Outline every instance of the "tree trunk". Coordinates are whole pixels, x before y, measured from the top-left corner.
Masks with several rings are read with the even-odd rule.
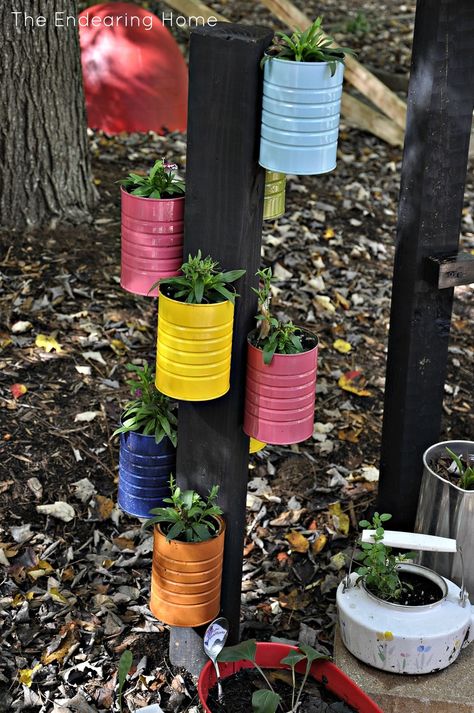
[[[96,192],[91,180],[79,43],[77,25],[70,20],[69,26],[59,26],[55,13],[59,12],[64,23],[67,15],[77,17],[77,0],[51,0],[47,3],[36,0],[14,0],[0,5],[0,23],[3,35],[2,51],[0,59],[0,101],[2,108],[2,119],[0,123],[0,226],[12,228],[23,228],[44,225],[66,220],[76,223],[88,220],[96,198]]]

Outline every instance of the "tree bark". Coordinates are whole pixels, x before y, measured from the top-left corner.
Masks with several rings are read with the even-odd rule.
[[[0,125],[0,225],[9,228],[23,228],[40,226],[65,220],[77,223],[88,220],[96,199],[96,192],[91,180],[88,142],[77,23],[70,22],[68,27],[56,23],[56,11],[77,18],[77,2],[73,0],[51,0],[47,3],[36,0],[15,0],[0,5],[0,24],[3,36],[2,51],[0,59],[0,105],[2,109]],[[37,25],[38,17],[45,17],[45,23]],[[33,17],[33,22],[24,15]]]

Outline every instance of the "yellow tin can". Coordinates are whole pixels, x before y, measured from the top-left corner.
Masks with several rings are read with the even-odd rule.
[[[275,219],[282,216],[285,212],[286,177],[287,176],[283,173],[266,170],[265,181],[264,204],[264,212],[263,216],[264,220],[268,220]]]
[[[234,305],[228,301],[210,304],[191,304],[173,300],[160,292],[159,301],[156,373],[156,388],[171,398],[188,401],[202,401],[215,399],[225,394],[230,389],[230,372],[234,311]]]

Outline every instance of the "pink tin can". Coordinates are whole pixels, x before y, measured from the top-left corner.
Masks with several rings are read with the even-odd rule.
[[[305,336],[312,339],[315,346],[299,354],[274,355],[271,363],[267,365],[263,360],[263,351],[248,342],[248,352],[245,409],[244,414],[244,430],[247,435],[270,444],[279,445],[288,445],[303,441],[310,437],[313,432],[318,350],[318,338],[306,331]]]
[[[121,227],[122,244],[121,263],[121,286],[126,290],[135,294],[157,297],[158,287],[149,292],[152,285],[159,279],[179,275],[183,257],[184,196],[168,199],[160,199],[144,198],[132,195],[122,188],[121,193],[122,214]]]

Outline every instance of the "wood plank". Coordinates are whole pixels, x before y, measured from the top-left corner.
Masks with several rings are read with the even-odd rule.
[[[385,114],[404,130],[406,121],[406,104],[379,79],[375,76],[355,58],[348,56],[345,61],[346,68],[345,73],[345,79],[356,88],[362,94],[367,97]],[[280,21],[293,28],[297,27],[304,29],[310,25],[311,21],[307,15],[301,11],[289,0],[260,0]]]
[[[245,512],[248,475],[249,441],[242,429],[246,368],[247,334],[255,325],[256,296],[250,288],[259,282],[255,276],[260,264],[264,185],[264,170],[258,165],[263,77],[259,67],[260,60],[273,35],[270,29],[220,22],[216,27],[202,27],[191,32],[184,254],[194,254],[200,249],[204,255],[210,254],[225,270],[243,268],[247,271],[237,286],[240,296],[236,301],[230,392],[222,398],[208,402],[180,402],[177,463],[177,481],[182,486],[206,493],[214,483],[220,486],[219,500],[227,523],[221,608],[230,623],[229,644],[238,641],[239,631]]]
[[[165,0],[165,4],[171,7],[184,16],[189,17],[203,17],[206,22],[212,18],[222,22],[227,21],[224,17],[210,8],[199,0]]]
[[[426,279],[426,259],[434,255],[456,254],[458,250],[474,98],[474,5],[471,0],[418,0],[417,5],[411,75],[409,88],[407,127],[403,160],[393,285],[380,471],[379,506],[383,511],[392,513],[395,529],[413,530],[422,471],[422,455],[425,449],[439,440],[453,298],[453,288],[440,289]]]
[[[438,257],[432,257],[428,258],[428,263],[429,275],[432,281],[437,285],[438,289],[442,289],[474,283],[474,255],[462,252],[452,256]]]
[[[367,104],[354,97],[346,92],[343,91],[341,107],[341,112],[345,120],[351,125],[357,128],[370,133],[385,141],[393,146],[403,146],[404,136],[403,130],[387,117],[374,109]]]

